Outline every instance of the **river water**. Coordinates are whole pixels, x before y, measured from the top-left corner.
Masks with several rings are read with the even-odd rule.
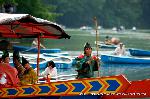
[[[100,76],[107,76],[118,75],[122,74],[130,81],[138,80],[149,79],[150,77],[150,64],[107,64],[101,63],[100,66]],[[116,33],[104,32],[100,32],[101,41],[106,35],[110,35],[112,38],[113,36],[121,38],[121,41],[125,44],[127,48],[136,48],[150,50],[150,33],[146,33],[136,32],[126,31],[128,32]],[[115,50],[113,49],[99,49],[99,56],[104,53],[105,54],[110,54]],[[72,55],[78,55],[84,52],[82,51],[70,51],[68,52]],[[74,66],[73,68],[66,71],[64,73],[68,74],[72,73],[76,73],[75,70]],[[97,53],[94,48],[93,50],[93,54],[95,54]],[[86,37],[87,33],[86,35],[82,34],[83,35]]]

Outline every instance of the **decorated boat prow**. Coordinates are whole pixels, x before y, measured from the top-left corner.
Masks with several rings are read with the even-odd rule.
[[[115,75],[117,76],[112,76],[93,78],[89,78],[79,79],[75,80],[61,81],[46,83],[29,85],[21,86],[2,87],[0,89],[0,98],[27,98],[32,97],[30,98],[37,97],[43,97],[41,96],[48,97],[59,97],[66,99],[65,97],[77,97],[80,99],[82,99],[84,95],[85,96],[92,96],[92,95],[96,96],[100,96],[100,99],[109,99],[128,98],[149,97],[150,95],[150,90],[149,86],[150,86],[150,79],[138,81],[128,81],[126,77],[123,75]]]
[[[130,83],[123,75],[119,75],[117,76],[104,77],[98,78],[89,78],[73,80],[63,81],[52,82],[48,83],[38,84],[29,85],[21,86],[1,87],[0,90],[0,98],[9,98],[27,97],[45,96],[68,96],[85,95],[91,95],[105,93],[118,93],[123,92],[127,89],[130,84]]]

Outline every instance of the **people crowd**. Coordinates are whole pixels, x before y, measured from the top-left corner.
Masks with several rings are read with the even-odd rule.
[[[13,53],[13,61],[14,67],[10,65],[10,59],[8,51],[4,51],[4,53],[3,53],[0,65],[0,87],[7,86],[19,86],[32,84],[36,84],[38,81],[38,77],[36,72],[32,67],[27,59],[23,57],[21,58],[19,54],[19,53],[20,52],[15,50]],[[57,69],[54,62],[52,61],[48,61],[47,64],[47,66],[45,70],[41,73],[39,73],[39,76],[41,76],[47,79],[47,75],[50,79],[55,79],[56,81],[57,77]]]
[[[4,76],[3,79],[5,76],[10,77],[9,81],[4,80],[0,80],[0,84],[2,85],[6,84],[9,85],[20,85],[36,84],[38,81],[38,76],[34,69],[32,67],[27,59],[23,57],[21,58],[18,51],[15,50],[13,53],[13,61],[14,67],[10,66],[10,60],[8,51],[4,52],[4,55],[2,55],[2,60],[0,64],[0,68],[3,67],[3,69],[0,69],[0,72],[4,72],[6,74],[1,74],[1,76]],[[76,65],[77,69],[76,70],[78,74],[77,75],[77,79],[84,78],[88,78],[95,77],[94,72],[98,71],[99,62],[99,58],[96,56],[92,55],[92,49],[91,45],[87,42],[84,47],[84,54],[79,55],[76,59]],[[57,77],[57,69],[54,62],[52,61],[48,61],[47,64],[47,66],[43,72],[39,73],[39,76],[41,76],[45,78],[55,79],[56,81]],[[8,71],[8,68],[11,68],[9,69],[11,72]],[[10,83],[11,80],[11,84]],[[4,69],[5,68],[7,69]]]

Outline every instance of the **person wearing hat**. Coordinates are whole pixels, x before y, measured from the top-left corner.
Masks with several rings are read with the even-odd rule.
[[[109,36],[106,36],[105,39],[104,43],[107,45],[111,45],[112,43],[110,39],[109,40]]]
[[[119,43],[119,46],[115,49],[114,54],[115,55],[121,56],[125,56],[126,55],[126,51],[125,46],[123,43]]]
[[[89,78],[94,77],[94,71],[98,71],[98,60],[99,60],[96,56],[92,56],[92,48],[88,42],[87,42],[84,47],[84,54],[79,55],[75,60],[76,60],[76,64],[75,65],[77,68],[76,72],[77,71],[78,72],[77,79],[82,78]]]
[[[20,83],[21,85],[34,84],[37,82],[38,78],[36,73],[33,68],[32,68],[27,60],[23,57],[22,58],[22,65],[25,69],[25,70],[21,79],[20,78]]]

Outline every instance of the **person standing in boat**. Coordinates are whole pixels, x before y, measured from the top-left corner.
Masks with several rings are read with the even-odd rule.
[[[23,57],[22,58],[22,65],[25,69],[25,70],[20,80],[20,83],[21,85],[34,84],[37,82],[38,78],[36,73],[33,68],[32,68],[27,60]]]
[[[40,76],[43,76],[44,78],[48,78],[46,77],[53,79],[57,79],[57,69],[54,62],[52,61],[48,61],[47,64],[47,66],[45,70],[41,73],[40,72]]]
[[[87,42],[84,47],[84,54],[79,55],[75,60],[76,60],[75,67],[76,65],[77,70],[76,71],[78,72],[77,79],[84,78],[89,78],[94,77],[94,71],[98,71],[98,64],[99,58],[96,57],[98,56],[92,56],[92,48],[88,42]]]
[[[119,46],[115,49],[114,54],[115,55],[121,56],[125,56],[126,55],[126,51],[125,46],[123,43],[119,43]]]
[[[35,38],[32,43],[32,47],[38,48],[38,40],[39,39]],[[40,43],[40,47],[41,47],[45,49],[46,47]]]

